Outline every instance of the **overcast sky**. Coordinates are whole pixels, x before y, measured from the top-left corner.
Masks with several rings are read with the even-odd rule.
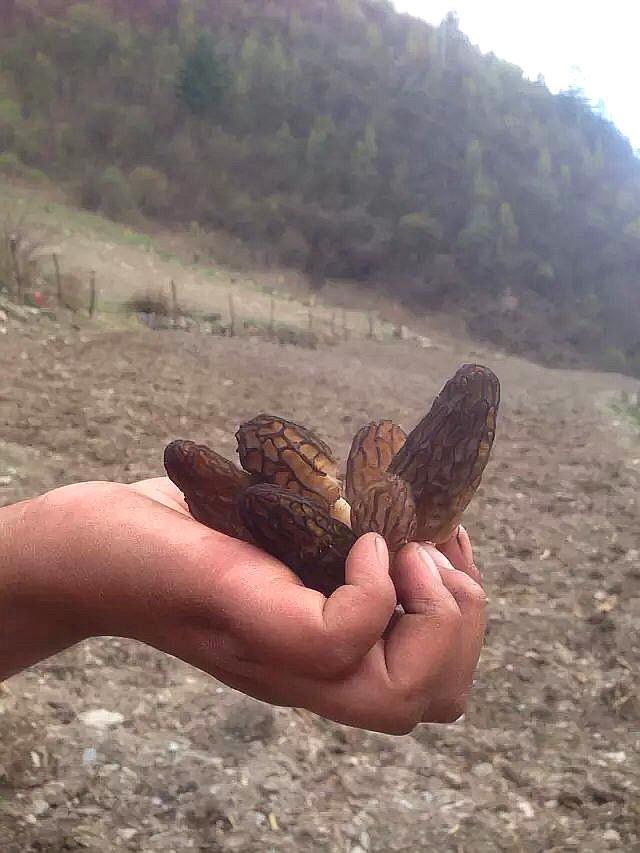
[[[631,141],[634,148],[640,149],[640,100],[638,93],[640,58],[638,43],[640,28],[640,0],[534,0],[425,0],[393,0],[397,9],[438,24],[450,9],[456,11],[462,31],[484,52],[491,52],[521,67],[527,76],[534,79],[541,73],[550,89],[555,92],[573,85],[579,85],[594,103],[603,101],[606,114]]]

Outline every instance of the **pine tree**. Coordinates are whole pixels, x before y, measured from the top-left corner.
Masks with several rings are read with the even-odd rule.
[[[222,101],[226,87],[226,78],[224,65],[217,53],[211,38],[203,34],[199,36],[194,46],[186,56],[179,70],[176,88],[176,93],[179,101],[192,113],[200,117],[213,114]]]

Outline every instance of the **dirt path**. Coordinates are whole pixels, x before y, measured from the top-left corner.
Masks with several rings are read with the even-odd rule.
[[[606,400],[635,384],[620,377],[549,370],[442,340],[446,348],[421,351],[408,345],[355,342],[314,352],[251,340],[234,340],[146,330],[106,333],[99,327],[60,327],[44,319],[12,328],[0,340],[0,502],[6,503],[79,478],[133,479],[160,473],[163,443],[177,435],[206,440],[231,455],[236,423],[260,410],[276,411],[314,427],[343,454],[356,428],[371,417],[389,416],[411,427],[446,377],[464,359],[486,360],[502,379],[503,401],[495,456],[468,519],[490,598],[490,625],[472,705],[464,721],[449,727],[426,727],[406,739],[369,735],[248,700],[179,663],[134,643],[106,639],[87,643],[9,681],[0,691],[0,850],[6,853],[29,851],[365,851],[631,851],[640,845],[640,704],[637,687],[640,564],[639,539],[640,436],[612,415]],[[121,720],[102,731],[84,724],[80,715],[97,708],[119,713]]]

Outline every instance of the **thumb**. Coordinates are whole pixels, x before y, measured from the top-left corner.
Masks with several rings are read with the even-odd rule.
[[[338,588],[326,601],[323,613],[325,630],[332,650],[331,657],[333,665],[344,670],[356,665],[382,636],[392,616],[397,603],[395,588],[389,574],[389,553],[384,539],[376,533],[368,533],[359,538],[351,550],[346,563],[346,584]]]

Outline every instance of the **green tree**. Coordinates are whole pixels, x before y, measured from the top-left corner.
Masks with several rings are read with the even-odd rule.
[[[518,243],[518,229],[511,205],[507,202],[502,202],[499,208],[498,217],[497,244],[497,255],[500,261],[504,262],[507,261]]]
[[[309,134],[306,145],[306,161],[311,171],[312,178],[316,181],[323,181],[331,170],[335,139],[337,134],[336,127],[331,117],[326,115],[320,115],[315,120]]]
[[[358,140],[352,153],[351,157],[350,170],[353,177],[355,191],[359,196],[372,189],[372,185],[377,175],[377,166],[378,148],[375,128],[370,122],[366,128],[362,139]]]
[[[135,206],[131,191],[126,178],[118,167],[112,166],[106,168],[100,177],[99,184],[101,198],[100,207],[109,217],[118,218],[130,212]]]
[[[397,224],[396,234],[400,249],[406,260],[416,263],[422,262],[427,256],[435,251],[443,236],[443,228],[436,218],[425,212],[415,212],[401,216]]]
[[[472,139],[467,143],[465,154],[465,165],[471,176],[474,176],[482,170],[483,163],[482,154],[482,147],[480,141],[477,139]]]
[[[200,117],[214,114],[221,104],[226,88],[226,77],[224,63],[216,51],[212,39],[203,33],[197,40],[194,46],[188,53],[179,69],[176,90],[179,101],[193,114]]]
[[[538,175],[545,179],[549,179],[552,174],[552,164],[550,151],[547,146],[543,146],[539,153],[537,167]]]
[[[22,117],[19,103],[9,98],[3,98],[0,102],[0,148],[6,149],[12,148],[15,143],[16,136],[22,122]]]
[[[457,238],[457,246],[461,251],[468,267],[473,271],[476,281],[483,281],[487,279],[495,268],[496,227],[488,207],[484,204],[477,204],[472,209],[467,219],[466,225],[460,232]]]
[[[407,32],[405,44],[405,53],[408,59],[413,62],[423,62],[428,59],[432,50],[431,36],[431,32],[430,28],[424,27],[411,27]]]

